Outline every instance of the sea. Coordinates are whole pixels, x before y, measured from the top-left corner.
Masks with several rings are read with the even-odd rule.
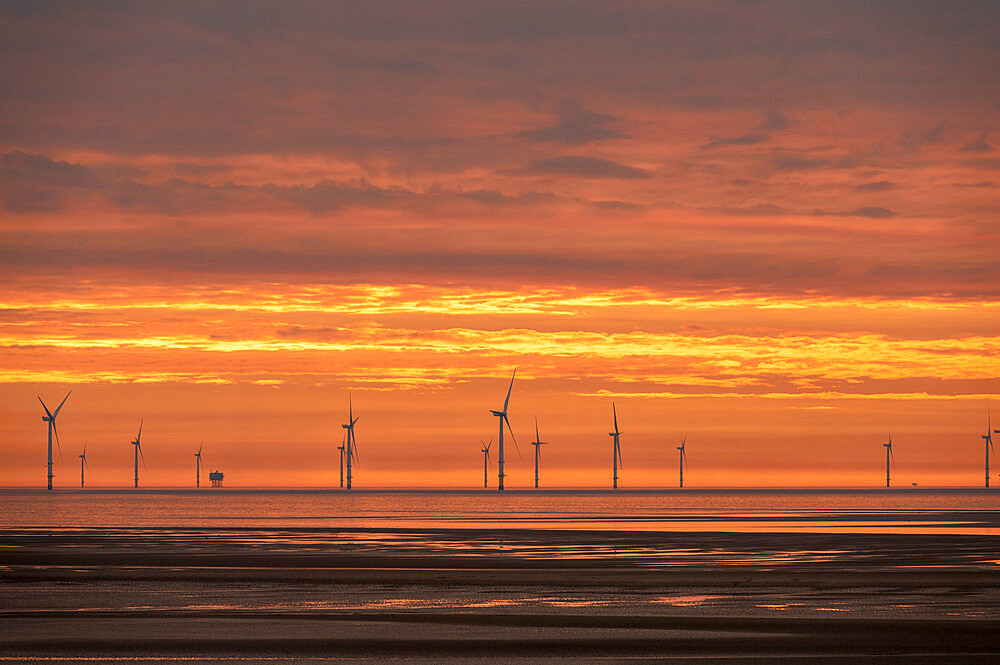
[[[19,582],[0,590],[0,603],[41,614],[54,608],[155,612],[263,611],[284,613],[386,611],[538,612],[543,610],[645,613],[688,611],[739,616],[796,612],[805,617],[838,611],[856,616],[1000,617],[994,577],[1000,569],[1000,489],[861,489],[509,490],[505,492],[456,490],[251,490],[227,489],[71,490],[0,490],[0,578]],[[661,575],[656,593],[645,591],[647,574]],[[613,572],[637,577],[598,582]],[[507,582],[512,570],[521,575],[516,586]]]
[[[346,538],[350,535],[371,545],[383,533],[387,548],[405,535],[432,540],[432,534],[448,533],[452,539],[487,539],[507,533],[592,534],[718,533],[739,534],[916,534],[1000,536],[1000,489],[905,489],[895,490],[846,489],[576,490],[509,490],[504,492],[457,490],[235,490],[231,489],[67,490],[0,490],[0,530],[72,533],[81,530],[116,530],[166,533],[196,531],[219,535],[242,533],[301,540]]]

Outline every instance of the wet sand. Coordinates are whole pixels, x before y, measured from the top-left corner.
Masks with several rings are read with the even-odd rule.
[[[1000,653],[1000,537],[984,535],[586,532],[551,530],[137,529],[0,529],[0,658],[29,661],[36,659],[152,659],[164,662],[274,660],[305,662],[348,660],[451,663],[525,661],[576,663],[642,660],[651,662],[830,663],[997,663]]]

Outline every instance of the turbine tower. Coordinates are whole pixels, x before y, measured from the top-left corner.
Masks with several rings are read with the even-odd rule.
[[[499,419],[498,460],[498,491],[504,491],[504,450],[503,446],[504,440],[503,436],[504,428],[504,424],[506,424],[511,437],[517,447],[516,440],[513,434],[507,414],[507,411],[516,369],[515,367],[510,383],[502,411],[491,410],[491,414]]]
[[[341,488],[345,487],[344,486],[344,457],[346,441],[346,433],[343,442],[342,440],[342,445],[337,447],[339,451],[340,455],[340,476],[339,483]]]
[[[541,444],[546,446],[547,442],[541,442],[540,439],[538,429],[537,417],[535,418],[536,430],[536,440],[530,443],[535,447],[535,485],[536,490],[539,486],[539,470],[540,448]]]
[[[986,434],[981,437],[985,442],[985,487],[990,488],[990,453],[993,447],[991,428],[991,423],[989,405],[988,406],[988,414]],[[995,433],[1000,433],[1000,430],[996,430]]]
[[[52,491],[53,465],[52,448],[53,434],[55,434],[57,447],[61,460],[61,445],[60,447],[55,421],[58,414],[71,393],[70,390],[54,412],[50,412],[44,402],[38,397],[47,415],[42,417],[42,420],[48,423],[48,447],[47,464],[48,472],[47,481],[47,489]]]
[[[894,456],[892,452],[892,436],[890,432],[889,436],[888,443],[882,445],[886,448],[886,487],[890,488],[890,460],[894,467]]]
[[[613,488],[617,490],[618,484],[618,471],[621,464],[620,441],[620,432],[618,427],[616,411],[614,401],[613,404],[614,432],[609,432],[609,436],[613,437]]]
[[[196,457],[196,488],[200,488],[200,468],[202,453],[203,443],[199,447],[198,452],[193,455]]]
[[[481,439],[481,443],[483,446],[482,451],[484,455],[484,488],[488,488],[488,471],[491,467],[489,453],[493,440],[492,436],[489,443],[484,443]]]
[[[131,443],[134,447],[134,488],[139,488],[139,459],[142,458],[143,466],[145,467],[144,457],[141,450],[141,442],[142,418],[141,420],[137,436],[135,440],[131,441]]]
[[[346,478],[346,489],[352,489],[352,463],[357,460],[356,439],[354,429],[356,422],[360,419],[354,417],[352,403],[350,395],[349,396],[349,423],[341,425],[346,431],[346,449],[344,453],[347,471]]]
[[[682,445],[676,448],[679,452],[679,487],[683,488],[684,484],[683,475],[684,467],[686,463],[686,454],[685,450],[686,442],[686,434],[682,440]]]
[[[991,433],[1000,434],[1000,429],[996,429],[998,430],[993,430],[993,432]],[[987,481],[988,479],[988,467],[987,469]],[[990,443],[990,444],[992,448],[992,440]]]
[[[86,460],[86,442],[83,450],[83,454],[79,455],[81,462],[81,488],[85,487],[84,467],[90,468]]]

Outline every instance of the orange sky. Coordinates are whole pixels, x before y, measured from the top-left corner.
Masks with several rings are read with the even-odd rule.
[[[201,2],[99,9],[41,3],[0,10],[0,303],[0,485],[43,486],[45,479],[45,427],[36,394],[52,405],[74,390],[59,420],[65,465],[56,467],[56,486],[78,484],[78,454],[87,440],[93,485],[127,486],[131,479],[131,440],[141,417],[148,486],[189,485],[195,449],[204,440],[206,464],[223,468],[230,486],[334,486],[348,390],[356,406],[361,459],[355,486],[475,486],[481,482],[480,440],[492,436],[511,370],[519,367],[509,414],[524,460],[508,450],[508,487],[529,486],[534,416],[544,439],[543,486],[609,486],[611,400],[616,401],[622,428],[622,488],[676,484],[676,444],[688,434],[688,486],[878,485],[884,481],[882,441],[893,430],[898,484],[981,485],[986,404],[1000,392],[1000,130],[1000,9],[982,3],[676,3],[577,4],[452,2],[346,7]]]

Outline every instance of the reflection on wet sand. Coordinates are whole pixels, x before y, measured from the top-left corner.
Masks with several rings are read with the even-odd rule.
[[[974,496],[974,510],[957,505],[807,508],[789,505],[743,506],[712,512],[705,504],[672,508],[659,498],[582,497],[580,507],[559,496],[550,512],[536,498],[533,510],[516,510],[506,520],[496,501],[477,509],[471,497],[395,498],[383,516],[370,508],[369,498],[344,497],[341,514],[303,515],[298,497],[292,497],[285,520],[279,513],[239,520],[228,497],[204,512],[158,497],[159,521],[119,521],[121,514],[61,507],[43,520],[37,509],[0,513],[0,653],[17,653],[22,661],[50,656],[71,659],[255,660],[294,656],[302,660],[412,659],[416,653],[430,662],[549,657],[578,664],[621,657],[758,658],[760,663],[791,654],[810,663],[819,653],[845,659],[889,653],[918,655],[926,662],[986,662],[997,657],[1000,626],[1000,513],[990,504],[995,498]],[[956,653],[974,654],[977,660],[941,660]]]

